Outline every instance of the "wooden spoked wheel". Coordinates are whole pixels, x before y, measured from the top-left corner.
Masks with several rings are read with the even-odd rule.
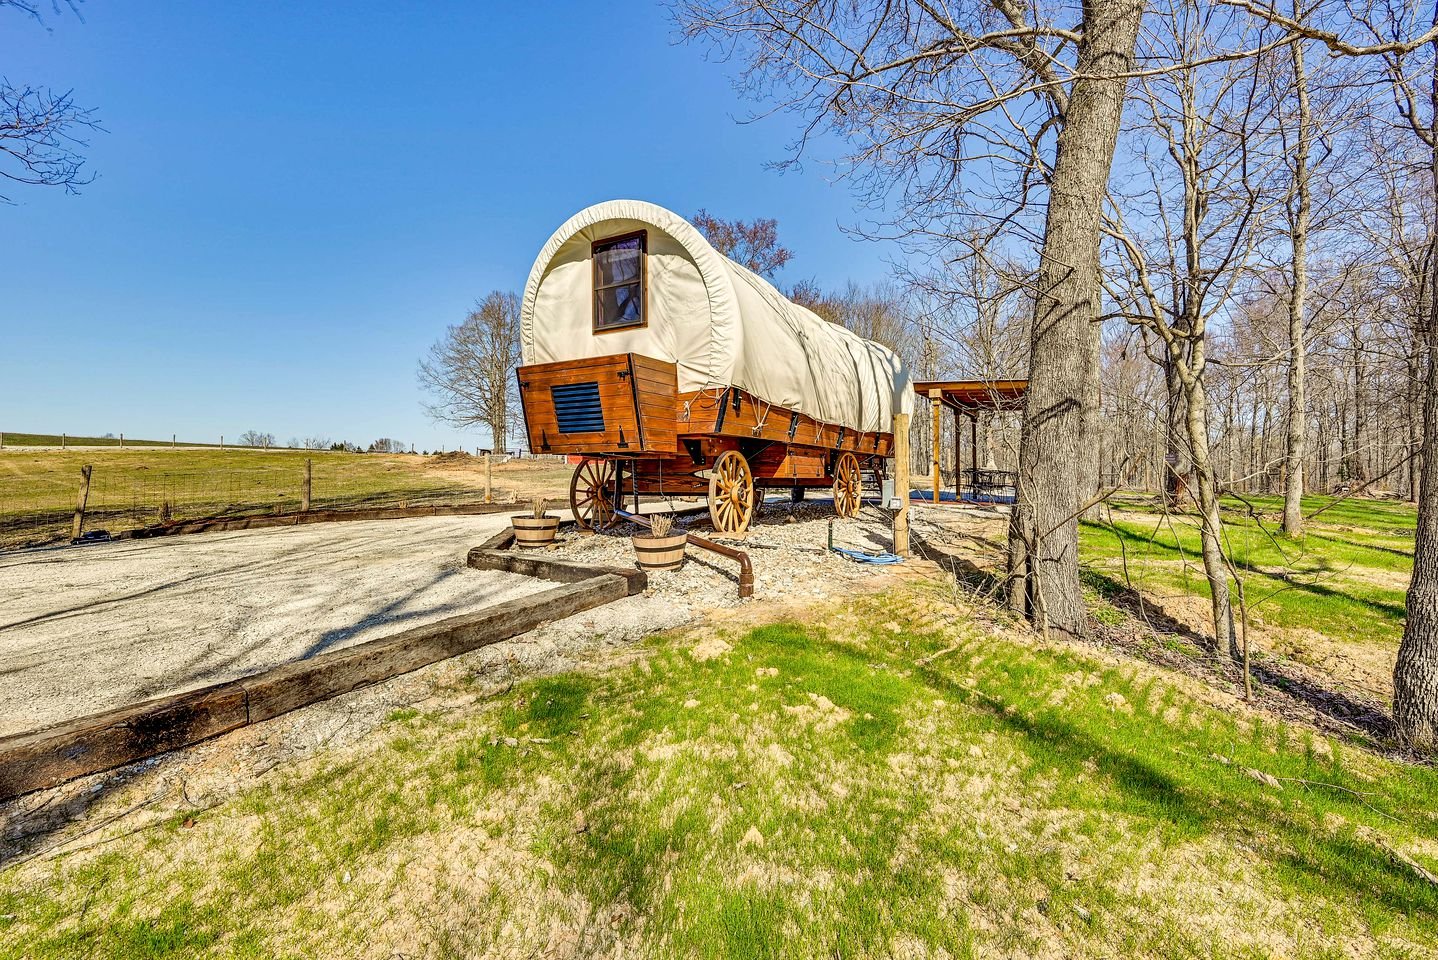
[[[614,464],[608,460],[588,459],[575,468],[570,484],[569,501],[578,526],[584,530],[601,529],[611,525],[615,516],[614,487],[616,470]]]
[[[838,515],[845,518],[857,517],[862,503],[862,479],[858,459],[853,453],[845,452],[840,455],[835,463],[833,491],[835,510]]]
[[[751,470],[744,456],[735,450],[722,453],[711,470],[709,488],[709,506],[711,519],[716,532],[730,534],[744,532],[753,517],[755,489]]]

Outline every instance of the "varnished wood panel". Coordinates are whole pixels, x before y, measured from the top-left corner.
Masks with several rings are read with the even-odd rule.
[[[675,417],[675,366],[646,358],[644,363],[635,363],[636,355],[621,354],[599,358],[523,366],[516,372],[531,450],[552,453],[640,455],[650,453],[673,453],[677,446]],[[561,434],[551,392],[552,386],[596,382],[605,428],[601,431]]]

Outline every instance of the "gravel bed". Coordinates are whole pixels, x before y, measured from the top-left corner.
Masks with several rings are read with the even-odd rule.
[[[844,593],[855,583],[881,574],[887,567],[855,561],[828,550],[831,523],[834,546],[872,553],[886,553],[892,546],[889,516],[875,508],[867,508],[855,519],[838,519],[827,502],[768,502],[746,536],[728,538],[714,533],[705,513],[677,516],[676,527],[749,553],[754,575],[756,600],[814,599]],[[644,598],[662,603],[666,621],[686,622],[706,610],[736,606],[744,602],[738,596],[738,564],[732,560],[692,545],[680,570],[653,572]],[[629,537],[640,529],[634,524],[622,523],[611,529],[597,533],[566,532],[551,550],[554,557],[579,563],[634,566],[634,551]]]

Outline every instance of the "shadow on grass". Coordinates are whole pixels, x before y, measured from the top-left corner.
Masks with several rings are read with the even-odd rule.
[[[1289,588],[1319,598],[1342,601],[1366,607],[1392,621],[1400,621],[1407,615],[1403,605],[1357,596],[1320,583],[1303,581],[1300,577],[1331,572],[1327,564],[1318,569],[1294,572],[1269,570],[1246,561],[1234,561],[1244,572],[1268,578]],[[1194,552],[1182,550],[1178,545],[1132,531],[1118,525],[1098,524],[1084,524],[1093,530],[1106,533],[1122,540],[1127,544],[1151,550],[1156,549],[1178,557],[1194,557]]]
[[[876,662],[885,662],[912,699],[939,698],[972,711],[980,730],[995,730],[1027,757],[1017,776],[1035,788],[1030,803],[1049,812],[1097,819],[1132,818],[1119,829],[1159,859],[1199,838],[1213,837],[1223,850],[1240,843],[1238,858],[1258,865],[1263,881],[1278,880],[1288,895],[1329,897],[1380,928],[1406,914],[1425,930],[1438,914],[1438,891],[1393,859],[1375,830],[1373,840],[1358,832],[1389,818],[1342,784],[1365,788],[1336,768],[1323,767],[1341,790],[1311,794],[1291,783],[1278,791],[1249,776],[1245,764],[1260,765],[1278,776],[1311,776],[1312,759],[1286,745],[1282,732],[1245,737],[1220,714],[1211,721],[1168,723],[1120,681],[1077,690],[1061,704],[1050,700],[1061,676],[1083,666],[1082,658],[1068,653],[981,648],[968,660],[913,661],[912,655],[949,641],[911,635],[874,647],[828,637],[822,630],[784,623],[749,632],[739,644],[746,674],[757,662],[811,680],[872,675]],[[575,839],[565,871],[594,899],[630,903],[642,915],[705,916],[682,937],[735,936],[742,942],[780,942],[794,911],[751,913],[743,902],[724,906],[712,897],[724,884],[707,858],[713,831],[701,805],[681,805],[640,778],[636,768],[601,750],[578,776],[581,810],[627,797],[652,799],[615,806]],[[892,910],[906,896],[925,898],[937,895],[922,882],[903,883],[891,874],[893,836],[905,835],[910,819],[934,815],[925,806],[893,809],[882,822],[817,815],[806,824],[829,839],[842,838],[842,856],[823,865],[844,878],[842,890],[831,890],[829,903],[841,926],[853,927],[869,903],[884,903]],[[876,748],[863,742],[853,718],[834,730],[832,747],[850,762],[869,763],[875,783],[885,782],[892,752],[914,749],[902,734]],[[742,772],[710,759],[683,766],[683,777],[700,796],[728,794]],[[640,742],[643,733],[665,729],[671,715],[634,711],[611,736],[617,741]],[[716,666],[692,675],[645,674],[644,689],[690,688]],[[862,926],[878,943],[902,930],[905,922],[899,912]],[[1116,687],[1136,701],[1132,714],[1108,709],[1102,701]],[[671,892],[666,881],[676,861],[688,864],[687,891]],[[958,851],[935,850],[920,871],[930,879]],[[1226,879],[1214,866],[1193,881],[1211,887]],[[1407,795],[1410,800],[1433,793],[1429,774]],[[720,758],[729,726],[708,728],[721,742],[711,753]],[[1350,825],[1329,830],[1327,811],[1339,812]],[[722,920],[723,931],[713,929],[721,908],[739,912]],[[901,734],[905,716],[898,710],[888,722]],[[1202,759],[1220,751],[1233,756],[1228,763]],[[962,750],[962,742],[952,734],[944,750]],[[664,825],[666,811],[681,810],[670,827]],[[924,783],[903,786],[924,796]],[[750,814],[762,826],[765,814],[759,809]],[[1000,859],[990,866],[1002,871],[1011,868]],[[873,857],[875,870],[859,869]]]
[[[1241,683],[1241,674],[1233,663],[1214,649],[1212,640],[1167,613],[1163,607],[1115,578],[1093,570],[1084,570],[1084,578],[1111,604],[1160,633],[1181,638],[1192,652],[1174,648],[1120,642],[1125,649],[1151,663],[1232,683]],[[1254,680],[1263,693],[1301,705],[1334,722],[1333,731],[1346,735],[1356,731],[1371,739],[1370,747],[1380,748],[1387,745],[1392,733],[1391,718],[1379,705],[1323,685],[1308,677],[1284,669],[1283,665],[1255,656],[1250,665]]]
[[[1402,558],[1411,562],[1413,558],[1413,549],[1405,550],[1383,545],[1356,541],[1330,535],[1310,532],[1305,535],[1308,539],[1334,543],[1354,549],[1379,552]]]
[[[984,711],[997,723],[1026,740],[1032,753],[1044,755],[1060,771],[1078,771],[1090,763],[1107,778],[1119,801],[1118,808],[1150,820],[1157,828],[1174,828],[1195,835],[1222,830],[1247,834],[1263,844],[1258,853],[1267,863],[1303,876],[1306,885],[1327,889],[1357,903],[1373,902],[1410,916],[1438,917],[1438,889],[1398,862],[1379,844],[1360,841],[1351,831],[1331,835],[1322,827],[1320,810],[1305,811],[1301,804],[1256,803],[1245,799],[1240,791],[1219,789],[1223,781],[1246,776],[1240,765],[1209,771],[1208,766],[1176,761],[1175,738],[1137,727],[1164,723],[1158,716],[1139,716],[1107,722],[1103,729],[1127,740],[1122,746],[1071,721],[1072,712],[1042,707],[1027,715],[1002,699],[958,684],[933,666],[919,668],[924,679],[948,696]],[[1360,801],[1343,798],[1333,804],[1349,818],[1363,823],[1376,815]]]

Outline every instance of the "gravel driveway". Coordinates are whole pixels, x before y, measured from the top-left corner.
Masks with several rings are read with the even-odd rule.
[[[508,524],[507,515],[335,523],[135,541],[0,555],[0,736],[43,727],[85,714],[225,680],[542,590],[552,584],[512,575],[470,570],[465,564],[466,551]]]

